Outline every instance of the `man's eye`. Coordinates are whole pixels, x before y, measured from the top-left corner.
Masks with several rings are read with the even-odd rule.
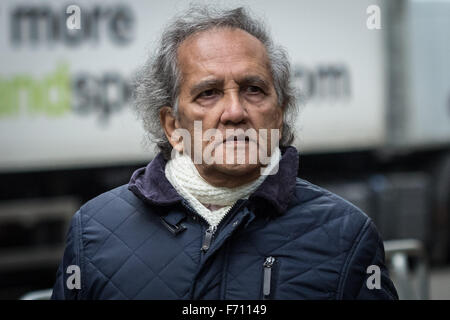
[[[255,94],[264,93],[262,89],[256,86],[249,86],[246,88],[246,92],[251,94]]]
[[[204,91],[198,95],[198,98],[209,98],[214,96],[218,93],[216,89],[211,89]]]

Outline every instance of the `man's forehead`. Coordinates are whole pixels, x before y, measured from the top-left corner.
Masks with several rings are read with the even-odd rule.
[[[220,77],[220,73],[227,72],[234,72],[242,74],[258,74],[262,77],[269,77],[269,66],[266,48],[259,40],[243,30],[226,28],[217,28],[204,31],[187,38],[180,46],[178,50],[178,60],[181,71],[184,77],[186,76],[204,79],[211,76]]]

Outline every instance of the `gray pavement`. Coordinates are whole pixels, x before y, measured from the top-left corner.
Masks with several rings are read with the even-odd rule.
[[[431,269],[429,276],[430,299],[435,300],[450,300],[450,266],[445,267]]]

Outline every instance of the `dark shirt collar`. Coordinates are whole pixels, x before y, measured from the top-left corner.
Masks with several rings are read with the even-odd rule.
[[[297,150],[293,147],[281,148],[282,155],[277,173],[273,175],[269,175],[259,187],[248,199],[257,204],[261,199],[274,207],[278,214],[282,214],[286,209],[293,193],[294,192],[299,163]],[[147,166],[139,169],[134,172],[129,182],[128,189],[141,199],[152,204],[162,206],[168,206],[184,200],[165,177],[165,169],[166,161],[160,152]]]

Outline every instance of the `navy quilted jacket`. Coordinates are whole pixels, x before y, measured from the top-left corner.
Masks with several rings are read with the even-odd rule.
[[[164,175],[165,161],[160,153],[147,167],[135,171],[128,185],[124,185],[103,194],[86,203],[73,217],[67,237],[66,247],[53,290],[53,299],[398,299],[397,294],[385,267],[383,243],[372,221],[356,207],[334,194],[297,177],[298,153],[294,147],[283,149],[278,173],[267,177],[263,184],[246,200],[238,200],[214,233],[210,232],[207,224],[174,189]],[[71,264],[80,267],[81,289],[66,286],[68,277],[72,277]],[[380,267],[380,288],[369,288],[366,284],[374,279],[367,269],[371,264]]]

